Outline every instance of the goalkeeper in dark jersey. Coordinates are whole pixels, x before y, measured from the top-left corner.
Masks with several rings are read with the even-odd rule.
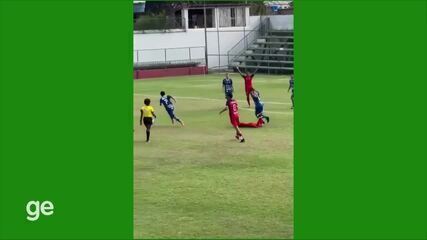
[[[233,82],[231,78],[229,78],[229,73],[226,73],[225,78],[223,80],[222,85],[225,95],[225,96],[232,95],[233,95],[234,90],[233,86]]]

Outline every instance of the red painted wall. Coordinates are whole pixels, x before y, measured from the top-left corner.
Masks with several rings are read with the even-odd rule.
[[[139,70],[134,70],[134,79],[139,79],[152,78],[161,77],[176,76],[195,75],[206,74],[208,69],[204,66],[200,67],[193,67],[173,68],[161,69]]]

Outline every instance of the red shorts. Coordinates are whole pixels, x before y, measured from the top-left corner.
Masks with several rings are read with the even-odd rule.
[[[231,125],[234,127],[238,127],[240,122],[239,119],[239,117],[231,117],[230,120]]]
[[[252,86],[248,86],[250,87],[245,87],[245,89],[246,95],[250,95],[249,94],[252,89]]]

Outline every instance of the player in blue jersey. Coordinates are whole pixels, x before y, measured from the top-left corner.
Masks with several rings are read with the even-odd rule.
[[[176,101],[172,96],[168,95],[165,96],[165,92],[161,90],[160,95],[161,95],[160,102],[160,106],[164,106],[166,110],[172,121],[172,124],[176,123],[175,122],[175,120],[181,124],[183,126],[184,126],[184,122],[177,117],[174,112],[175,108],[173,103],[172,100],[176,103]]]
[[[294,107],[294,77],[292,74],[289,81],[289,84],[288,93],[291,89],[292,90],[291,95],[292,106],[291,109],[295,108]]]
[[[225,78],[223,80],[222,85],[225,95],[225,96],[232,95],[233,95],[234,90],[233,85],[232,79],[229,78],[229,73],[226,73]]]
[[[267,123],[271,120],[270,119],[268,116],[264,115],[264,104],[261,99],[260,97],[260,93],[256,90],[253,88],[252,87],[249,93],[252,98],[255,105],[255,114],[258,119],[261,118],[265,119]]]

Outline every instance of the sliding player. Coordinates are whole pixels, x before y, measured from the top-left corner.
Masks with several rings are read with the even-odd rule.
[[[295,108],[294,107],[294,75],[291,75],[289,82],[289,84],[288,93],[291,89],[292,90],[291,94],[291,98],[292,104],[291,109]]]
[[[261,101],[260,94],[258,91],[253,88],[252,88],[250,92],[250,94],[252,98],[255,105],[255,114],[258,119],[261,118],[265,119],[267,123],[269,122],[270,118],[264,114],[263,109],[264,111],[264,103]]]
[[[173,97],[169,95],[165,96],[165,92],[161,90],[160,95],[161,95],[160,102],[160,106],[164,106],[166,110],[172,121],[172,124],[176,123],[175,122],[175,120],[181,124],[183,127],[184,125],[184,123],[175,115],[174,110],[175,108],[173,103],[172,100],[176,103],[176,101]]]
[[[225,78],[223,80],[222,85],[225,95],[226,96],[230,94],[233,94],[234,91],[232,79],[229,78],[229,73],[226,73]]]
[[[255,74],[258,70],[257,68],[252,74],[247,70],[246,69],[246,74],[244,74],[240,71],[239,67],[235,67],[243,78],[245,82],[245,90],[247,102],[249,107],[250,107],[250,99],[249,95],[250,91],[253,87],[253,82],[252,84],[253,78]]]
[[[240,142],[244,142],[245,140],[240,129],[240,127],[245,127],[258,128],[263,126],[264,122],[262,118],[259,118],[257,122],[248,123],[240,122],[238,110],[238,105],[236,100],[234,100],[232,95],[229,95],[225,98],[227,99],[225,108],[220,111],[219,114],[221,114],[227,110],[228,108],[229,112],[229,116],[231,125],[235,128],[236,132],[236,139],[240,140]]]
[[[153,118],[156,118],[156,116],[154,112],[154,109],[151,105],[150,107],[151,100],[147,98],[144,101],[145,106],[142,107],[140,111],[141,111],[140,121],[140,125],[144,124],[146,128],[146,142],[149,143],[150,141],[150,133],[151,127],[153,123]]]

